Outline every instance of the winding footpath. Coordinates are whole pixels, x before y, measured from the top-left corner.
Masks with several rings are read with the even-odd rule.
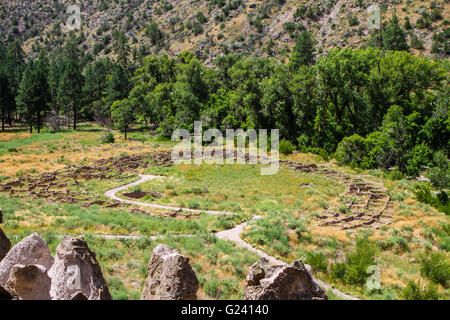
[[[105,192],[105,196],[112,200],[125,204],[140,206],[173,211],[180,211],[194,213],[203,213],[213,215],[232,215],[237,213],[223,211],[199,210],[148,203],[124,199],[117,196],[117,193],[152,180],[165,178],[163,176],[145,175],[140,175],[140,180],[127,184],[123,186],[111,189]],[[285,265],[286,262],[279,260],[252,246],[241,238],[241,235],[248,223],[247,221],[230,229],[215,233],[216,237],[223,240],[235,242],[240,247],[245,248],[250,251],[255,253],[261,257],[267,259],[270,263],[280,265]],[[330,290],[335,295],[341,299],[352,300],[360,300],[357,298],[346,294],[334,288],[329,284],[313,276],[314,280],[326,291]],[[107,239],[130,239],[135,240],[149,237],[141,236],[131,236],[101,235],[100,237]],[[162,238],[165,236],[151,236],[150,240],[157,240]],[[250,222],[262,218],[261,216],[254,216]],[[191,235],[181,235],[184,236],[193,236]]]

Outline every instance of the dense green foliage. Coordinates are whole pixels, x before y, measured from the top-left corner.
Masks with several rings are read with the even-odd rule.
[[[410,281],[407,286],[402,292],[402,295],[404,299],[409,300],[438,300],[439,297],[436,285],[432,284],[429,285],[425,288],[421,289],[420,283],[418,284],[417,284],[412,281]]]
[[[207,67],[187,51],[174,58],[150,55],[132,63],[127,60],[129,47],[121,32],[114,35],[117,62],[105,57],[89,64],[75,45],[76,37],[70,37],[63,48],[49,57],[40,56],[35,62],[29,62],[22,78],[23,85],[22,92],[17,84],[17,74],[25,65],[17,44],[10,44],[7,49],[0,49],[0,90],[6,93],[0,102],[3,115],[11,117],[16,100],[21,107],[20,117],[30,125],[41,124],[41,114],[54,110],[73,119],[74,129],[79,118],[97,121],[105,125],[115,125],[124,132],[137,121],[151,123],[162,136],[170,137],[176,128],[193,129],[194,120],[202,120],[204,126],[221,129],[279,129],[286,154],[296,147],[301,151],[318,153],[325,159],[334,154],[339,163],[368,169],[397,167],[403,174],[418,176],[424,166],[438,166],[434,154],[439,151],[444,159],[449,155],[450,122],[447,109],[449,66],[448,61],[437,61],[408,54],[396,16],[384,28],[383,40],[387,48],[401,51],[383,51],[370,47],[363,49],[336,49],[319,58],[315,56],[315,41],[307,31],[300,33],[289,62],[285,64],[271,58],[251,58],[234,54],[216,57],[215,67]],[[49,90],[40,92],[38,106],[26,100],[28,87],[39,87],[35,82],[47,80]],[[429,172],[435,187],[444,191],[449,166]],[[41,72],[46,79],[33,76],[31,70],[34,65],[49,72]]]

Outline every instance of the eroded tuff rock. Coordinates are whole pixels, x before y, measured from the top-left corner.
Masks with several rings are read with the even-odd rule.
[[[303,263],[299,260],[287,265],[282,265],[272,266],[267,259],[262,258],[251,267],[247,276],[247,285],[245,289],[245,299],[250,300],[300,300],[327,299],[327,297],[322,289],[314,282],[313,278]]]
[[[87,243],[83,238],[79,238],[66,236],[57,247],[54,264],[49,271],[48,274],[51,279],[51,285],[50,294],[53,300],[69,300],[75,298],[82,299],[81,293],[90,300],[111,300],[112,298],[105,281],[99,264],[93,251],[89,249]]]
[[[183,256],[176,250],[160,243],[153,251],[148,268],[148,276],[142,296],[142,300],[191,300],[196,299],[196,294],[198,289],[199,283],[195,272],[189,264],[189,258]]]
[[[25,265],[17,264],[12,267],[7,285],[18,295],[20,299],[27,300],[50,300],[50,279],[47,274],[47,270],[44,266],[38,265]]]
[[[11,244],[9,240],[1,228],[0,229],[0,263],[9,251],[11,247]]]
[[[14,265],[18,264],[27,265],[43,265],[48,271],[53,263],[53,258],[44,239],[40,237],[37,233],[34,233],[24,239],[12,247],[0,263],[0,285],[5,285],[9,279],[10,273]]]

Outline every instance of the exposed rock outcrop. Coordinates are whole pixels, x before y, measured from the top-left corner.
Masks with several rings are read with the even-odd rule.
[[[315,282],[313,278],[303,263],[299,260],[287,265],[278,265],[274,266],[270,265],[268,260],[262,258],[250,268],[247,278],[247,285],[245,289],[245,300],[299,300],[328,299],[324,292]]]
[[[66,236],[57,247],[54,263],[48,273],[51,280],[51,285],[50,294],[52,299],[59,300],[82,299],[81,293],[90,300],[111,300],[112,298],[105,281],[99,264],[93,251],[89,249],[87,243],[83,238],[79,238]]]
[[[153,251],[148,268],[148,276],[142,296],[142,300],[191,300],[196,299],[196,294],[198,289],[199,283],[195,272],[189,264],[189,258],[183,256],[176,250],[160,243]]]
[[[9,279],[10,273],[14,265],[20,264],[25,265],[41,265],[49,270],[53,263],[53,258],[44,239],[40,237],[37,233],[34,233],[24,239],[12,247],[0,263],[0,285],[5,285]]]
[[[1,228],[0,229],[0,262],[2,261],[11,248],[11,244],[9,240]]]
[[[18,295],[20,299],[27,300],[50,300],[50,279],[47,274],[47,270],[44,266],[38,265],[25,265],[17,264],[12,267],[8,281],[8,286]]]

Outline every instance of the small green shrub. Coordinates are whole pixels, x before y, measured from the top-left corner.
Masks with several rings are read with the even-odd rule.
[[[450,264],[445,254],[440,252],[436,252],[429,254],[423,254],[420,256],[421,268],[421,274],[429,279],[434,282],[443,285],[444,287],[448,287],[450,276]]]
[[[410,281],[407,286],[401,293],[401,295],[404,299],[409,300],[438,300],[438,294],[437,287],[435,284],[431,284],[426,287],[427,288],[422,289],[420,284],[421,283],[417,284],[412,281]]]
[[[100,142],[103,144],[112,144],[116,141],[115,140],[113,133],[108,131],[109,132],[104,133],[100,138]]]
[[[293,144],[289,141],[285,139],[282,139],[279,146],[280,150],[281,153],[286,155],[291,154],[292,154],[295,148]]]
[[[328,261],[326,257],[322,252],[317,252],[311,251],[306,253],[306,257],[305,262],[311,266],[314,272],[315,271],[319,271],[325,273],[327,272],[328,266]]]
[[[347,255],[347,259],[345,263],[340,263],[332,264],[330,274],[332,278],[339,279],[345,283],[350,284],[356,284],[363,285],[370,275],[367,271],[369,267],[375,264],[374,259],[377,249],[374,243],[366,239],[358,239],[356,243],[356,251]]]

